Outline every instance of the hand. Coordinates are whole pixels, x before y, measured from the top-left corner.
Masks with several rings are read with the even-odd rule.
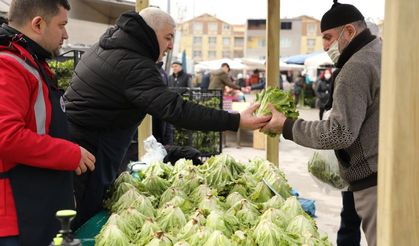
[[[254,104],[250,106],[245,110],[240,113],[240,128],[245,129],[249,129],[253,130],[261,128],[267,124],[271,118],[271,116],[264,116],[258,117],[254,115],[254,111],[261,105],[258,103]]]
[[[77,175],[79,175],[87,171],[88,168],[91,171],[93,171],[95,167],[94,165],[95,161],[95,157],[89,152],[87,150],[80,146],[81,156],[81,158],[78,166],[75,171]]]
[[[271,111],[272,112],[272,116],[271,120],[259,131],[266,133],[275,133],[279,134],[283,132],[282,131],[286,118],[284,114],[276,110],[274,106],[271,104],[269,104],[268,107]]]

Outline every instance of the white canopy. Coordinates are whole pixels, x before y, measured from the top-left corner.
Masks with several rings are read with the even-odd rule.
[[[224,63],[228,63],[230,67],[230,69],[235,70],[242,70],[247,68],[246,65],[243,64],[239,61],[235,59],[234,60],[225,58],[223,59],[207,61],[202,61],[195,65],[195,71],[204,70],[215,70],[221,68],[221,64]]]
[[[304,65],[308,68],[316,68],[316,69],[321,66],[329,65],[333,65],[333,63],[332,61],[326,52],[322,52],[320,53],[307,58],[304,63]]]

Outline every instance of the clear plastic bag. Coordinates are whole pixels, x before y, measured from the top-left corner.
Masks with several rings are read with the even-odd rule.
[[[334,188],[341,190],[349,185],[344,181],[340,175],[339,170],[339,166],[338,161],[335,155],[333,150],[322,150],[320,151],[316,151],[313,155],[308,164],[308,170],[315,178],[315,180],[319,180],[324,183],[325,183]]]
[[[163,162],[164,157],[167,155],[167,152],[163,145],[160,143],[151,135],[151,136],[147,138],[144,142],[144,148],[146,153],[142,156],[140,162],[142,163],[151,164],[157,162]]]

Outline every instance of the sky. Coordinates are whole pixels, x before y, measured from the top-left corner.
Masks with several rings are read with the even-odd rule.
[[[247,19],[266,18],[267,0],[149,0],[149,4],[157,6],[166,11],[168,8],[168,1],[170,1],[170,14],[174,17],[176,21],[184,21],[200,15],[206,13],[214,15],[218,18],[231,24],[245,24]],[[281,0],[280,14],[281,18],[290,18],[302,15],[306,15],[314,17],[320,20],[322,16],[331,6],[333,2],[332,0]],[[385,0],[342,0],[338,2],[351,4],[357,7],[366,18],[376,22],[377,21],[384,19],[384,8]]]

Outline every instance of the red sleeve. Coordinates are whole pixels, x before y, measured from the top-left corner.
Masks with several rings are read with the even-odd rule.
[[[54,138],[48,135],[38,135],[36,132],[36,124],[32,105],[37,94],[37,80],[19,64],[11,58],[1,57],[0,60],[0,158],[6,162],[19,163],[39,167],[60,170],[76,170],[81,157],[80,149],[78,145],[62,139]]]

